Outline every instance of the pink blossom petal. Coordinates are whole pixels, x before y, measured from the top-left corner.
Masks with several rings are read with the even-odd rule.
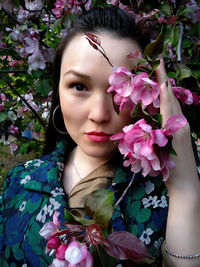
[[[169,136],[172,136],[173,133],[177,131],[181,128],[186,125],[187,121],[185,117],[183,116],[185,115],[178,114],[180,115],[175,115],[169,118],[166,123],[166,129],[165,134]]]
[[[87,253],[87,249],[86,245],[81,245],[75,240],[71,242],[70,243],[66,251],[65,252],[65,260],[66,260],[71,264],[76,264],[85,259]]]
[[[164,133],[163,134],[163,130],[159,129],[155,130],[154,131],[155,136],[154,143],[156,144],[160,147],[164,147],[168,142],[168,140]]]
[[[48,239],[54,235],[57,231],[57,226],[52,222],[47,222],[39,232],[40,235],[46,239]]]

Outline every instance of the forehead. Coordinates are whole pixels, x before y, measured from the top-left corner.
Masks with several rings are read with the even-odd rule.
[[[65,49],[62,57],[61,68],[64,64],[64,68],[68,67],[68,66],[72,67],[75,65],[85,65],[86,69],[91,62],[94,66],[95,63],[99,65],[100,68],[106,66],[110,67],[107,61],[100,52],[93,48],[89,43],[85,35],[81,34],[74,37]],[[137,51],[141,51],[139,45],[134,41],[127,38],[120,38],[113,35],[109,33],[101,33],[96,35],[101,39],[101,45],[113,66],[117,67],[124,66],[130,69],[136,65],[136,59],[127,58],[127,55],[133,52]]]

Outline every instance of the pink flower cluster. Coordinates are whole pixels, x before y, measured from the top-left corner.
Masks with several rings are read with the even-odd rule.
[[[143,119],[138,120],[135,124],[129,125],[123,128],[123,132],[115,134],[111,138],[111,140],[119,140],[119,150],[125,159],[124,166],[128,166],[131,165],[131,170],[136,173],[142,170],[143,177],[149,174],[153,176],[157,175],[161,173],[165,182],[169,176],[169,168],[174,168],[175,166],[174,162],[169,157],[171,149],[172,151],[171,141],[173,133],[177,131],[187,123],[187,121],[183,115],[176,115],[169,118],[164,129],[159,129],[159,122],[153,121],[151,115],[159,113],[160,101],[159,102],[160,88],[157,82],[149,78],[148,74],[145,72],[138,74],[132,74],[129,70],[124,67],[119,67],[117,68],[113,68],[113,72],[110,76],[109,80],[110,86],[106,92],[114,94],[114,102],[119,105],[120,111],[126,108],[130,109],[131,115],[133,112],[137,104],[141,104],[143,115],[148,117],[149,124]],[[176,97],[184,104],[193,104],[193,97],[191,92],[187,89],[176,87],[174,80],[171,80],[173,90]],[[153,129],[151,125],[155,125]],[[146,108],[148,112],[145,111]]]
[[[55,15],[57,18],[61,17],[63,13],[67,14],[69,13],[74,14],[80,11],[80,5],[84,4],[85,9],[88,10],[89,10],[92,2],[91,0],[87,0],[83,2],[84,1],[72,0],[56,0],[55,7],[52,11]]]
[[[125,158],[129,158],[123,162],[125,167],[131,165],[131,170],[136,173],[142,170],[143,177],[149,174],[155,176],[161,173],[163,176],[163,180],[166,181],[169,175],[169,168],[174,168],[175,166],[172,160],[169,159],[169,150],[163,149],[167,144],[173,133],[177,131],[187,123],[187,121],[183,115],[176,115],[169,118],[164,129],[157,129],[153,130],[151,125],[147,124],[145,120],[141,119],[134,124],[124,127],[122,133],[118,133],[112,136],[110,140],[119,140],[119,150],[124,157]]]
[[[66,243],[62,243],[59,237],[57,236],[56,235],[60,229],[60,223],[58,220],[59,213],[55,211],[54,215],[53,216],[53,222],[47,222],[40,231],[39,234],[48,240],[46,247],[46,255],[48,252],[50,256],[51,255],[55,252],[55,257],[50,267],[83,267],[87,266],[88,267],[92,267],[93,265],[93,259],[91,254],[88,250],[86,244],[81,244],[72,236],[69,241],[67,238]]]
[[[109,80],[110,86],[107,91],[109,93],[114,93],[114,102],[120,106],[120,111],[126,108],[130,108],[131,115],[136,105],[140,102],[142,103],[142,108],[144,109],[152,105],[155,108],[159,108],[160,106],[159,96],[160,90],[158,83],[150,79],[147,73],[143,72],[137,75],[132,73],[124,67],[115,68],[114,66],[113,72],[110,76]]]

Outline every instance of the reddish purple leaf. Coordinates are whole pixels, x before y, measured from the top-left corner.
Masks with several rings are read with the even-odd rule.
[[[72,223],[63,223],[63,225],[64,225],[72,232],[80,232],[84,231],[86,227],[84,225],[75,223],[74,224]]]
[[[103,237],[101,228],[96,224],[92,224],[92,225],[87,226],[85,234],[85,238],[84,238],[87,243],[92,245],[97,246],[102,243],[102,242],[104,239]]]
[[[160,10],[156,9],[152,9],[154,10],[149,10],[151,11],[144,13],[146,12],[140,12],[139,15],[139,23],[142,21],[143,22],[150,19],[155,16],[159,11],[160,13]]]
[[[178,18],[176,15],[174,15],[170,17],[166,20],[166,23],[169,25],[174,25],[176,22]]]
[[[116,232],[109,234],[105,240],[107,242],[103,242],[105,251],[110,255],[115,258],[122,260],[130,259],[135,262],[138,263],[151,263],[155,260],[154,259],[149,253],[147,248],[142,242],[142,241],[132,234],[126,231],[118,231],[120,232]]]
[[[100,46],[101,44],[101,42],[98,36],[95,35],[90,33],[85,33],[85,34],[88,38],[88,39],[97,44]]]
[[[91,40],[86,37],[86,38],[89,42],[89,43],[94,49],[98,50],[98,48],[96,44],[91,41]]]

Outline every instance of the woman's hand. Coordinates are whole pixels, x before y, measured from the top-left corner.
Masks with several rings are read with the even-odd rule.
[[[178,254],[189,255],[196,253],[200,253],[200,194],[200,184],[193,152],[191,141],[189,123],[177,131],[174,135],[172,144],[178,156],[169,156],[174,161],[176,165],[175,169],[171,169],[169,178],[166,183],[169,193],[169,208],[166,233],[166,241],[168,248]],[[162,115],[162,126],[164,127],[167,120],[170,117],[177,114],[183,114],[179,103],[173,93],[172,88],[166,73],[163,60],[161,57],[161,62],[159,66],[156,70],[156,77],[161,89],[160,96],[160,111]],[[191,266],[200,266],[200,258],[194,260],[192,259],[181,259],[169,256],[175,265],[176,266],[186,267]]]

